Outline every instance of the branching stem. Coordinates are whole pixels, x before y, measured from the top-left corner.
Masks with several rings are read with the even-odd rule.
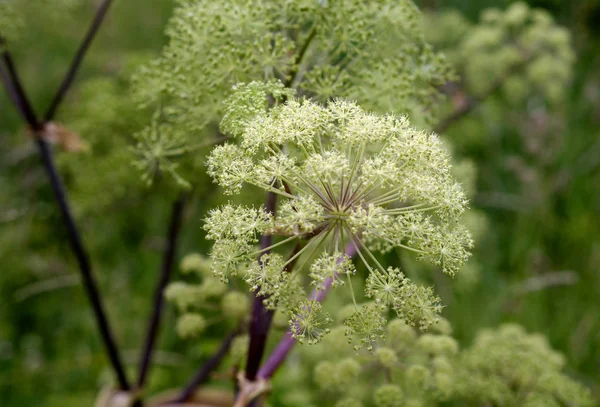
[[[96,35],[99,28],[102,23],[113,0],[103,0],[97,10],[94,18],[80,46],[77,51],[65,76],[49,107],[44,116],[44,122],[51,121],[54,117],[58,108],[62,102],[66,94],[70,88],[79,70],[81,64]]]
[[[160,323],[161,314],[164,307],[164,291],[172,273],[173,265],[184,212],[186,198],[183,192],[178,199],[173,203],[172,208],[166,246],[163,257],[160,276],[158,283],[155,290],[153,302],[153,309],[149,321],[143,351],[140,360],[137,382],[137,387],[142,388],[145,384]]]
[[[68,72],[59,89],[44,120],[39,120],[26,94],[4,39],[0,35],[0,78],[13,103],[34,135],[36,144],[45,170],[48,176],[55,199],[67,230],[67,235],[71,250],[76,257],[85,291],[91,304],[94,316],[110,362],[115,372],[120,389],[125,391],[130,390],[130,385],[127,379],[121,358],[101,300],[97,284],[93,275],[89,258],[78,229],[70,206],[67,194],[53,158],[51,147],[44,137],[44,129],[46,121],[52,118],[56,110],[73,81],[85,54],[101,23],[112,0],[104,0],[97,12],[91,27],[75,57]]]
[[[513,65],[509,68],[485,90],[481,95],[470,97],[437,125],[434,129],[435,133],[440,134],[444,133],[448,128],[472,111],[488,98],[497,92],[503,86],[507,79],[526,64],[529,58],[524,57],[521,61]]]
[[[267,360],[259,370],[257,376],[262,379],[270,379],[285,360],[297,341],[292,337],[292,333],[288,331],[273,351],[268,357]],[[314,290],[308,299],[319,302],[323,302],[331,288],[333,281],[338,276],[331,276],[323,282],[322,286]],[[358,253],[354,244],[348,244],[345,250],[345,254],[349,257],[353,257]],[[344,260],[342,256],[339,260],[340,261]]]
[[[183,403],[190,400],[193,395],[195,390],[202,384],[206,382],[209,377],[210,373],[216,369],[229,350],[233,341],[240,331],[239,327],[238,329],[234,330],[227,335],[216,352],[208,359],[184,388],[176,399],[167,404],[176,403]]]

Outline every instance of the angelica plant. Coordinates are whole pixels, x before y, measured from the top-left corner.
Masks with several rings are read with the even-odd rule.
[[[450,147],[427,129],[436,127],[442,92],[457,78],[444,56],[425,41],[420,13],[411,1],[317,0],[181,0],[166,30],[170,41],[159,56],[139,69],[131,87],[123,60],[104,53],[97,57],[110,77],[96,78],[80,84],[75,103],[62,109],[65,126],[51,122],[111,1],[104,0],[66,78],[45,115],[37,117],[22,88],[9,57],[33,37],[25,27],[24,0],[0,0],[0,73],[10,96],[35,136],[84,279],[118,384],[107,384],[96,405],[175,405],[201,402],[196,389],[211,379],[234,385],[220,394],[221,405],[254,405],[253,399],[271,394],[274,405],[394,406],[477,405],[587,405],[590,395],[563,372],[563,361],[544,341],[512,326],[482,333],[471,348],[463,351],[451,334],[450,323],[440,316],[447,275],[460,276],[479,267],[469,262],[474,238],[490,233],[480,215],[465,210],[475,191],[475,169],[466,161],[450,162]],[[459,50],[449,58],[477,98],[490,92],[476,84],[490,80],[504,84],[507,70],[522,69],[532,78],[543,77],[552,81],[533,80],[549,101],[562,97],[554,88],[567,86],[571,60],[564,44],[566,34],[541,13],[517,4],[504,13],[489,12],[475,29],[454,15],[432,42],[447,41]],[[120,229],[103,220],[92,224],[92,257],[100,257],[102,271],[127,254],[146,268],[146,260],[159,247],[163,254],[135,382],[131,382],[120,353],[104,312],[76,222],[118,205]],[[173,329],[185,341],[172,346],[183,354],[186,346],[204,361],[183,388],[152,400],[147,394],[174,384],[190,359],[155,351],[165,298],[177,309]],[[189,234],[204,236],[200,228],[189,228],[190,219],[204,219],[206,236],[213,245],[210,259],[204,256],[209,244],[198,239],[187,241],[193,251],[180,262],[181,281],[169,283],[182,239]],[[38,16],[48,29],[80,0],[63,0],[52,15],[53,1],[35,0]],[[112,291],[146,287],[128,265],[109,275]],[[76,149],[60,141],[56,147],[68,151],[57,159],[67,181],[63,187],[48,144],[57,136],[80,135]],[[153,225],[164,199],[173,202],[165,239],[157,238]],[[155,362],[177,363],[174,370],[148,378],[154,352]],[[120,204],[133,195],[151,203],[145,212]],[[15,248],[25,239],[13,227],[1,237]],[[316,345],[304,346],[284,365],[295,342]],[[115,251],[115,235],[133,237]],[[28,264],[44,263],[25,252]],[[71,189],[74,216],[64,187]],[[110,301],[117,312],[125,300]],[[452,37],[442,31],[460,28]],[[280,340],[273,348],[266,338]],[[208,174],[217,185],[207,185]],[[32,339],[33,351],[41,347]],[[223,360],[227,366],[215,373]]]
[[[330,319],[314,316],[320,309],[314,296],[308,304],[295,299],[301,290],[301,276],[308,276],[309,284],[319,291],[327,280],[334,286],[347,285],[352,294],[352,276],[356,271],[344,251],[349,246],[369,271],[365,294],[375,300],[374,307],[356,307],[354,315],[348,321],[350,338],[359,337],[356,346],[361,343],[371,349],[384,320],[380,313],[389,306],[409,322],[425,329],[435,321],[440,310],[439,300],[430,290],[415,286],[397,267],[383,267],[376,254],[398,247],[418,254],[419,258],[436,264],[448,274],[454,275],[467,260],[472,242],[469,234],[459,221],[468,203],[461,187],[451,176],[449,160],[436,135],[411,128],[406,116],[377,115],[366,112],[355,103],[338,99],[323,105],[304,99],[292,99],[266,110],[267,90],[275,85],[252,84],[237,87],[221,127],[230,130],[239,139],[238,144],[228,143],[214,148],[208,159],[208,171],[227,193],[236,194],[247,184],[277,195],[281,200],[277,213],[267,213],[261,208],[230,204],[212,210],[206,220],[207,238],[215,241],[211,255],[215,275],[225,282],[242,267],[251,290],[264,297],[267,307],[274,308],[281,304],[290,314],[290,326],[293,337],[317,343],[327,330],[322,328]],[[255,249],[258,238],[264,234],[281,238],[269,246]],[[297,248],[288,259],[277,253],[266,253],[276,248],[295,244]],[[248,109],[241,101],[262,100],[260,106]],[[254,117],[248,117],[247,111],[255,112]]]

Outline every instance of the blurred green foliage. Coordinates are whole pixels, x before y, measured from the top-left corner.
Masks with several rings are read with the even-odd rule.
[[[462,173],[472,181],[472,203],[477,246],[475,260],[454,279],[424,281],[434,284],[446,307],[443,315],[450,321],[461,348],[477,353],[481,328],[494,328],[505,322],[514,322],[546,336],[551,347],[566,356],[567,373],[600,394],[600,170],[600,1],[531,0],[530,5],[544,8],[571,33],[575,61],[566,92],[549,103],[537,92],[522,94],[519,82],[495,94],[445,132]],[[137,67],[156,57],[167,41],[163,30],[175,4],[169,0],[116,0],[56,121],[82,136],[87,148],[79,152],[58,152],[58,158],[101,289],[131,377],[136,366],[158,272],[171,203],[179,191],[166,180],[158,178],[153,189],[144,188],[132,166],[134,135],[151,122],[153,112],[137,108],[132,97],[130,78]],[[99,390],[112,380],[51,193],[30,139],[4,92],[0,96],[0,406],[91,406]],[[22,22],[6,17],[0,2],[0,27],[8,32],[9,46],[36,109],[41,112],[47,106],[93,14],[95,2],[76,0],[49,2],[37,0]],[[171,305],[163,321],[155,363],[150,375],[150,392],[182,386],[213,349],[230,325],[211,323],[197,341],[177,338],[175,306]],[[436,25],[437,36],[448,43],[436,45],[453,50],[466,32],[479,21],[480,12],[491,7],[506,9],[510,1],[422,0],[419,5],[427,13],[458,12],[450,23]],[[202,219],[210,207],[226,202],[203,173],[195,173],[195,194],[186,211],[184,231],[178,253],[209,252],[210,244],[203,239]],[[311,372],[291,363],[279,383],[314,385]],[[300,392],[275,392],[272,405],[310,405]],[[399,396],[392,387],[377,390],[374,395],[384,401]],[[401,259],[411,278],[422,275],[410,258]],[[455,59],[458,74],[470,60]],[[236,364],[243,345],[225,366]],[[178,279],[195,282],[195,276],[183,273]],[[457,100],[450,98],[445,108],[448,113]],[[351,374],[354,368],[349,361],[343,369]]]

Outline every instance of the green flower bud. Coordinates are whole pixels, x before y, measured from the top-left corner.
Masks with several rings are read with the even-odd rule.
[[[428,385],[431,375],[430,369],[422,365],[416,364],[408,367],[406,371],[406,376],[408,383],[410,383],[411,388],[423,389]]]
[[[391,348],[399,350],[412,345],[415,341],[417,337],[417,334],[414,328],[406,324],[403,320],[399,319],[394,319],[388,323],[387,328],[387,342]]]
[[[211,276],[211,263],[209,259],[202,255],[197,253],[192,253],[187,255],[181,260],[180,264],[180,268],[182,272],[187,274],[193,272],[197,273],[201,276]]]
[[[398,362],[398,357],[393,349],[384,347],[381,347],[375,350],[375,355],[379,363],[388,368],[394,368]]]
[[[351,358],[346,358],[341,361],[336,363],[328,361],[322,361],[317,364],[313,371],[314,380],[320,388],[328,392],[338,393],[345,392],[355,383],[360,372],[360,364],[355,360]]]
[[[338,383],[338,387],[346,389],[350,387],[357,379],[360,372],[360,365],[355,359],[351,358],[346,358],[336,364]]]
[[[313,372],[314,381],[321,389],[326,390],[332,390],[337,387],[336,372],[336,367],[334,363],[329,361],[321,361],[314,367]]]
[[[511,26],[519,26],[525,23],[529,12],[529,8],[527,4],[523,2],[516,2],[509,7],[505,13],[504,18],[505,23]]]
[[[431,363],[435,371],[438,372],[448,374],[452,373],[454,370],[454,368],[452,364],[448,358],[444,356],[438,356],[434,358],[433,358]]]
[[[231,291],[224,295],[221,303],[221,307],[225,316],[234,319],[240,319],[245,317],[248,313],[250,306],[250,302],[247,294],[235,291]]]
[[[230,349],[230,353],[231,359],[234,365],[238,365],[242,369],[245,365],[245,361],[246,361],[249,342],[249,335],[242,335],[236,337],[233,341]]]
[[[431,326],[430,330],[434,333],[449,336],[452,334],[452,327],[449,321],[443,317],[439,317],[439,322]],[[459,276],[462,275],[462,269],[460,274],[459,272]]]
[[[199,287],[201,286],[187,284],[182,282],[175,282],[168,285],[165,290],[165,298],[170,301],[175,303],[180,310],[184,311],[194,307],[198,307],[202,305],[206,299],[204,291]]]
[[[179,317],[177,322],[176,329],[179,335],[184,338],[194,338],[200,335],[205,329],[207,324],[205,318],[201,314],[191,313],[186,313]]]
[[[335,407],[363,407],[363,403],[359,400],[352,398],[346,398],[339,401],[335,404]]]
[[[428,334],[424,334],[419,338],[418,342],[418,346],[424,351],[432,355],[454,355],[458,353],[458,343],[452,338],[448,336],[444,336]]]
[[[374,396],[374,403],[376,407],[401,407],[403,402],[403,391],[399,386],[391,384],[386,384],[381,386],[375,391]]]
[[[209,299],[210,298],[216,298],[220,297],[226,293],[228,289],[227,285],[226,285],[219,281],[213,278],[207,278],[200,284],[199,289],[201,291],[205,298]]]
[[[437,397],[443,400],[447,400],[452,394],[454,390],[454,386],[455,380],[451,375],[444,373],[436,373],[434,376],[434,382],[436,389]]]

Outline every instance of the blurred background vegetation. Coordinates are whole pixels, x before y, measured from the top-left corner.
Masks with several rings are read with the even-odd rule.
[[[600,398],[600,124],[600,0],[536,0],[528,4],[548,10],[571,34],[575,56],[574,70],[567,91],[551,103],[541,103],[534,97],[515,98],[519,84],[495,93],[445,132],[463,171],[472,178],[472,207],[477,210],[473,225],[479,231],[474,262],[461,278],[432,280],[446,307],[443,315],[453,324],[455,336],[464,347],[472,342],[478,330],[511,321],[547,336],[552,346],[566,356],[570,374],[585,384]],[[133,134],[150,121],[150,113],[136,109],[129,97],[129,79],[138,65],[159,53],[166,40],[163,30],[175,4],[170,0],[116,0],[57,119],[95,149],[92,161],[88,152],[58,152],[58,158],[126,364],[132,369],[136,367],[158,273],[171,204],[178,191],[167,185],[146,189],[130,165]],[[100,388],[113,380],[67,245],[65,233],[33,143],[4,92],[0,96],[0,406],[91,406]],[[11,50],[35,108],[40,112],[47,106],[72,57],[91,18],[97,1],[63,1],[50,16],[41,1],[37,12],[28,13],[25,33]],[[179,386],[186,382],[229,328],[215,323],[202,340],[184,341],[174,333],[175,312],[170,305],[163,322],[149,388],[156,391]],[[417,1],[428,18],[432,43],[451,52],[452,45],[442,42],[478,19],[482,11],[490,7],[505,8],[512,2],[497,0]],[[227,199],[215,193],[208,177],[201,177],[186,213],[179,254],[209,251],[209,243],[203,239],[202,218],[208,209]],[[465,17],[448,26],[435,23],[435,12],[454,11]]]

